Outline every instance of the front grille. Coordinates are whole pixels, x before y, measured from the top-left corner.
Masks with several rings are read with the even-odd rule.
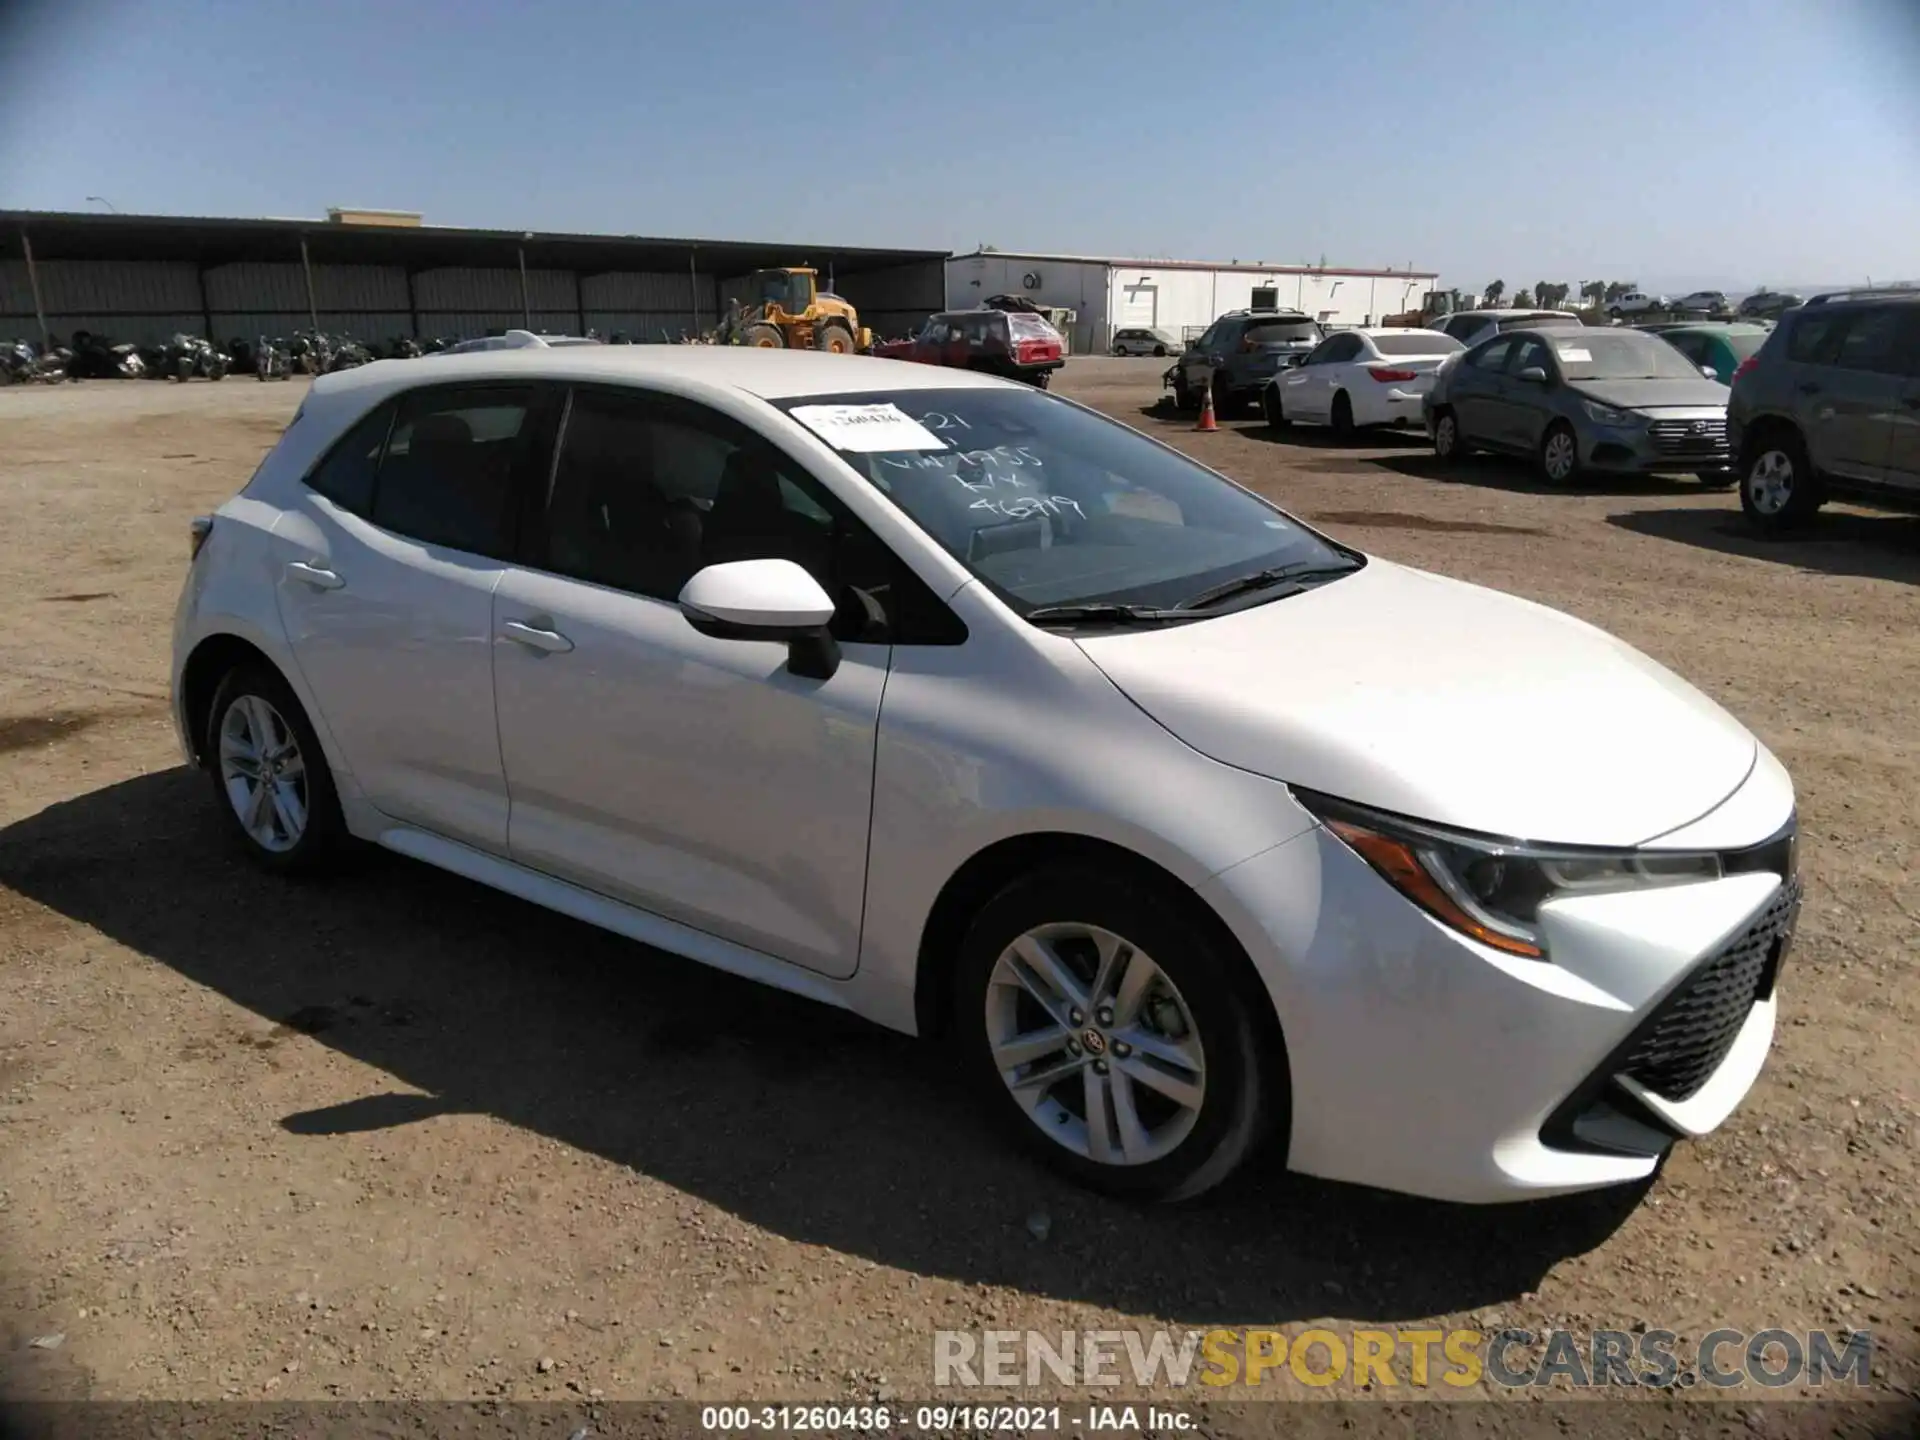
[[[1665,1099],[1678,1102],[1694,1095],[1721,1064],[1755,1003],[1771,994],[1778,965],[1791,937],[1798,911],[1800,888],[1797,878],[1784,885],[1760,917],[1699,970],[1663,1005],[1659,1019],[1634,1047],[1620,1073]]]
[[[1706,420],[1656,420],[1649,425],[1649,433],[1655,448],[1663,454],[1684,455],[1712,455],[1726,452],[1728,445],[1727,422],[1722,418]]]

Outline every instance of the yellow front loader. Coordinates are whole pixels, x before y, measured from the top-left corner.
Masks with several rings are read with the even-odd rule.
[[[817,271],[807,267],[783,267],[755,271],[747,281],[747,299],[734,303],[715,335],[715,343],[770,348],[814,349],[834,353],[865,353],[872,348],[872,332],[861,326],[854,305],[817,285]]]

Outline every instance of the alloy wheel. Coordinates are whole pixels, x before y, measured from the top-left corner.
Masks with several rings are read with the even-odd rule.
[[[1570,479],[1575,472],[1577,460],[1575,441],[1571,433],[1560,429],[1549,436],[1546,442],[1543,454],[1543,467],[1549,479],[1556,483],[1563,483]]]
[[[1053,923],[1029,929],[1003,951],[990,974],[985,995],[985,1032],[1000,1079],[1036,1126],[1067,1151],[1100,1164],[1126,1166],[1147,1164],[1172,1153],[1192,1132],[1207,1094],[1205,1055],[1191,1009],[1173,982],[1147,954],[1120,935],[1083,923]]]
[[[1442,414],[1435,424],[1434,445],[1436,454],[1441,460],[1452,459],[1457,443],[1456,421],[1451,414]]]
[[[1746,483],[1748,494],[1754,509],[1763,515],[1776,516],[1785,510],[1792,499],[1795,477],[1793,460],[1782,450],[1767,450],[1757,459],[1747,475]]]
[[[309,813],[309,794],[305,763],[294,732],[274,706],[258,695],[238,695],[222,717],[218,747],[218,764],[223,787],[244,831],[264,850],[282,854],[295,848],[306,831]]]

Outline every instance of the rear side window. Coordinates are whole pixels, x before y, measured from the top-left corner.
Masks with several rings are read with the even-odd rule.
[[[390,403],[377,407],[351,428],[306,478],[307,487],[357,515],[367,517],[371,513],[376,476],[391,425],[395,407]]]
[[[1900,368],[1895,358],[1895,344],[1900,312],[1892,307],[1856,311],[1840,343],[1836,363],[1846,369],[1890,373],[1898,373]]]
[[[402,401],[380,465],[371,514],[374,523],[422,542],[502,559],[512,550],[515,479],[530,449],[535,392],[529,387],[476,387],[416,392]]]
[[[1805,312],[1792,324],[1787,347],[1789,359],[1797,363],[1831,363],[1837,352],[1847,319],[1845,315],[1833,312]]]

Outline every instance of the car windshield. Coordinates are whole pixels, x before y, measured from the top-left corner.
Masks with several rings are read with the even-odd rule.
[[[1170,448],[1080,406],[1037,390],[979,386],[809,397],[775,402],[827,444],[1018,613],[1061,605],[1179,606],[1231,581],[1287,566],[1310,571],[1355,569],[1362,559],[1322,539],[1281,511]],[[1250,603],[1292,592],[1276,588],[1248,593]]]
[[[1698,369],[1663,338],[1639,332],[1595,328],[1576,336],[1562,333],[1554,335],[1553,345],[1558,363],[1568,381],[1642,379],[1700,379]]]
[[[1372,337],[1373,346],[1382,356],[1416,356],[1445,354],[1464,349],[1463,343],[1451,336],[1435,332],[1420,332],[1396,335],[1376,335]]]

